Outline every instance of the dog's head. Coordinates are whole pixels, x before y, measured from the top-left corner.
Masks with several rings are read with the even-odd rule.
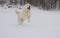
[[[24,8],[25,6],[25,8],[30,10],[30,4],[25,4]]]

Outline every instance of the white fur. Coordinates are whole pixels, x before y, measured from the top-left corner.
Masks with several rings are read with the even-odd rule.
[[[16,11],[16,15],[18,19],[19,24],[23,24],[23,21],[26,20],[29,22],[30,16],[30,11],[31,10],[27,9],[30,5],[31,4],[26,4],[21,10],[17,8]]]

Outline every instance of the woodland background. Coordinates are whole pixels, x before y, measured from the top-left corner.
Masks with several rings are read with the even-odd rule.
[[[34,6],[42,8],[47,10],[52,9],[60,9],[60,0],[0,0],[0,5],[8,4],[9,5],[15,5],[19,4],[20,5],[24,5],[25,3],[29,3]]]

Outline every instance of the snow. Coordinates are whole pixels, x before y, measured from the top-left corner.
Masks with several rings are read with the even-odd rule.
[[[31,7],[31,18],[29,23],[26,21],[25,20],[23,25],[18,25],[17,17],[16,16],[15,12],[15,8],[9,8],[5,9],[2,7],[0,7],[0,38],[60,38],[60,11],[53,11],[39,10],[39,9],[35,7]]]

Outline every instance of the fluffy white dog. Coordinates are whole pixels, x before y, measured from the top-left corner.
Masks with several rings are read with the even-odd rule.
[[[30,4],[25,4],[25,5],[22,9],[18,9],[17,7],[16,11],[16,15],[18,19],[18,23],[21,24],[23,24],[23,21],[26,20],[29,22],[30,20]]]

